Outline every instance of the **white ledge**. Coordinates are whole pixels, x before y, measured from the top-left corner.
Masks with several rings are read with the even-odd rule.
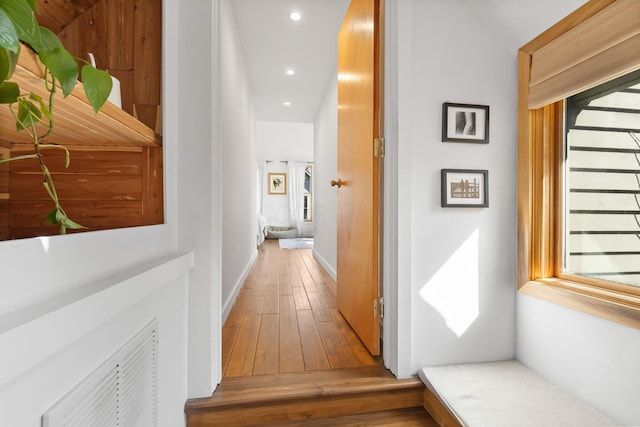
[[[175,253],[134,267],[22,309],[0,316],[0,389],[4,385],[30,368],[43,361],[108,320],[189,271],[194,265],[193,252],[187,253]]]

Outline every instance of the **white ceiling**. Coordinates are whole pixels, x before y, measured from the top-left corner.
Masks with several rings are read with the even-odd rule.
[[[235,15],[253,97],[257,121],[313,122],[330,83],[337,70],[337,36],[350,0],[230,0]],[[584,0],[471,0],[462,0],[475,11],[515,57],[517,49],[554,24],[557,16],[565,16],[587,1]],[[302,21],[292,22],[288,15],[295,10],[302,13]],[[285,74],[285,70],[290,67],[296,69],[296,75],[291,77]],[[293,103],[288,108],[282,104],[286,101]]]
[[[260,121],[313,122],[331,81],[337,71],[337,36],[350,0],[231,0],[231,4],[234,10],[251,88],[256,114],[256,119]],[[291,21],[289,16],[293,9],[302,13],[302,19],[298,22]],[[287,76],[284,71],[290,67],[296,70],[295,76]],[[289,100],[292,105],[287,107],[282,104]]]

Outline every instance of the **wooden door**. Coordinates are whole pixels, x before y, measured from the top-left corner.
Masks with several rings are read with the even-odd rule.
[[[338,183],[337,254],[337,306],[373,356],[380,354],[379,335],[379,320],[374,314],[374,303],[379,295],[379,222],[380,158],[374,157],[374,139],[379,137],[379,86],[378,81],[379,53],[379,0],[352,0],[339,34],[338,51],[338,179]]]

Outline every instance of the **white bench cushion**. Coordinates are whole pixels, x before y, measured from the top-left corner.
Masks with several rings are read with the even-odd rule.
[[[478,427],[535,427],[548,426],[559,427],[616,426],[617,422],[552,384],[518,362],[512,360],[508,361],[427,367],[419,371],[420,378],[430,390],[458,420],[463,426]]]

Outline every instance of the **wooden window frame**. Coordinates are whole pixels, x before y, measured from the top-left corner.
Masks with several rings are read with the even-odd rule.
[[[518,288],[520,292],[631,327],[640,329],[640,287],[623,285],[607,281],[562,273],[563,199],[562,164],[564,139],[563,100],[537,109],[529,109],[529,87],[532,55],[537,50],[600,11],[616,0],[597,0],[588,3],[520,49],[518,53],[518,126],[517,277]]]

